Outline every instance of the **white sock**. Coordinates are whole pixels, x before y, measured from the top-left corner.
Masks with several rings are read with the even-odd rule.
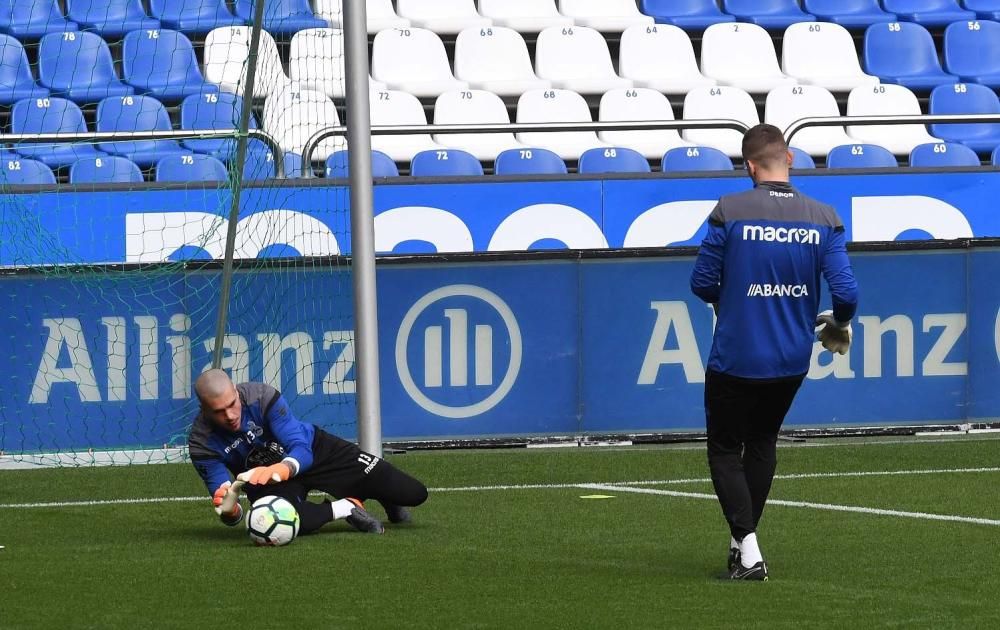
[[[757,538],[755,532],[745,536],[739,545],[741,553],[741,563],[745,568],[749,568],[764,560],[758,545]]]
[[[739,549],[739,543],[735,538],[731,537],[730,540],[729,548],[732,549]]]
[[[331,506],[334,519],[338,520],[349,517],[352,510],[358,505],[347,499],[342,499],[331,502]]]

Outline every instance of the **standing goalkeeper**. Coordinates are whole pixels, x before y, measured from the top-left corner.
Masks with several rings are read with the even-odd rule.
[[[788,183],[792,157],[779,129],[766,123],[750,129],[743,138],[742,151],[747,170],[755,185],[752,190],[722,197],[708,219],[708,233],[701,245],[690,283],[694,294],[716,307],[718,319],[706,376],[705,397],[708,460],[714,487],[730,529],[729,578],[766,581],[768,573],[755,535],[775,473],[777,436],[785,416],[809,368],[816,326],[822,326],[818,337],[826,349],[845,355],[851,343],[850,321],[856,312],[857,286],[846,252],[844,227],[834,208],[804,196]],[[821,292],[820,275],[826,279],[832,295],[833,310],[817,315]]]
[[[362,502],[370,497],[383,505],[390,522],[407,522],[410,517],[404,506],[417,506],[427,499],[427,490],[423,484],[380,458],[360,450],[356,445],[296,419],[286,401],[276,389],[263,383],[234,384],[224,370],[212,369],[198,377],[195,388],[201,408],[189,435],[189,451],[192,462],[206,485],[223,523],[233,526],[242,521],[243,513],[239,502],[223,502],[231,486],[231,476],[247,473],[246,493],[251,501],[267,495],[283,496],[294,505],[301,519],[301,532],[307,535],[333,520],[342,519],[362,532],[383,533],[383,524],[364,509]],[[309,490],[319,490],[338,498],[333,501],[312,502],[307,499]]]

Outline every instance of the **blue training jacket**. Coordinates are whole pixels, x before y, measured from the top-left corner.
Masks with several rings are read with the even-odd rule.
[[[832,296],[834,318],[843,323],[853,318],[857,305],[857,285],[846,251],[844,226],[834,208],[803,195],[789,184],[781,182],[762,182],[749,191],[721,197],[708,220],[708,233],[702,242],[691,279],[691,290],[705,302],[718,304],[718,317],[708,369],[740,378],[771,379],[804,375],[808,371],[815,335],[815,323],[821,296],[821,275],[827,280]]]

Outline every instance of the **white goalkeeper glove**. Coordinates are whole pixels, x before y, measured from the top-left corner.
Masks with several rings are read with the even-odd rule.
[[[226,482],[219,487],[214,494],[213,501],[216,513],[227,522],[238,522],[242,517],[242,509],[239,503],[240,494],[244,485],[249,479],[251,471],[247,471],[237,476],[236,481],[232,483]]]
[[[817,338],[826,350],[842,355],[846,354],[850,347],[852,339],[852,330],[850,322],[839,322],[835,319],[831,310],[822,311],[817,317],[816,324],[819,328]]]

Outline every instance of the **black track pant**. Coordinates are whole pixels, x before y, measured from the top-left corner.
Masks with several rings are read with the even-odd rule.
[[[737,378],[709,370],[706,376],[705,401],[708,441],[708,460],[714,487],[732,535],[738,541],[748,534],[755,532],[763,511],[776,469],[776,443],[779,429],[805,376],[776,380],[754,380]]]
[[[380,458],[363,451],[356,445],[317,428],[313,444],[314,461],[309,470],[283,483],[260,486],[247,486],[247,495],[251,502],[262,496],[275,495],[288,499],[296,508],[301,519],[300,533],[309,534],[334,519],[329,501],[317,503],[306,500],[309,490],[319,490],[340,499],[349,497],[363,500],[374,499],[385,506],[417,506],[426,501],[428,493],[424,484]]]

